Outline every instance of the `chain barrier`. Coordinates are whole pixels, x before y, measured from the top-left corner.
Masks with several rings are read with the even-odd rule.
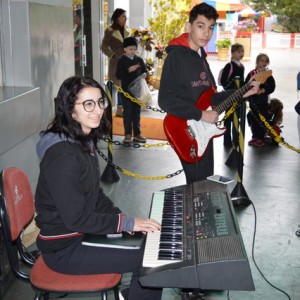
[[[274,129],[265,118],[259,111],[258,107],[254,104],[253,106],[255,111],[253,111],[253,115],[258,124],[270,134],[272,139],[279,144],[280,144],[293,151],[300,153],[300,150],[284,141],[284,140]],[[217,123],[218,126],[224,122],[234,111],[238,106],[238,102],[235,102],[231,108],[227,110],[222,120]],[[232,79],[225,88],[226,88],[236,79]]]
[[[145,144],[141,145],[138,143],[127,143],[116,141],[112,141],[108,139],[103,139],[110,144],[121,145],[125,147],[129,147],[138,148],[142,147],[147,148],[162,147],[167,145],[171,145],[167,142],[160,143],[154,144]],[[133,102],[147,109],[149,109],[156,112],[165,113],[163,110],[149,106],[149,105],[142,102],[137,99],[129,94],[130,93],[125,92],[121,87],[114,84],[114,87],[122,94],[127,98]]]
[[[182,169],[170,174],[162,176],[146,176],[131,172],[131,171],[124,169],[113,163],[113,161],[107,157],[101,152],[99,148],[96,148],[96,150],[101,157],[110,165],[122,173],[129,176],[141,179],[150,180],[161,180],[171,178],[180,174],[184,170]],[[109,137],[105,137],[103,140],[108,143],[109,147],[112,144],[120,146],[138,148],[142,147],[146,148],[161,147],[171,145],[167,142],[163,142],[154,144],[144,144],[142,145],[138,143],[126,143],[118,141],[112,141]],[[141,106],[152,110],[156,112],[165,113],[163,110],[152,107],[140,101],[126,92],[119,86],[113,84],[116,89],[126,97],[132,101],[132,102],[136,103]],[[111,95],[109,94],[108,96],[111,102]]]
[[[96,149],[96,150],[101,157],[109,164],[117,170],[126,175],[140,179],[151,180],[159,180],[168,179],[176,176],[182,173],[183,171],[183,169],[177,171],[173,173],[167,175],[153,176],[146,176],[131,172],[131,171],[124,169],[115,164],[107,157],[104,154],[97,146]]]
[[[114,84],[114,86],[118,91],[119,92],[125,96],[125,97],[129,99],[133,102],[141,106],[142,107],[152,110],[156,112],[164,113],[166,112],[162,110],[157,108],[152,107],[145,103],[140,101],[123,90],[121,87]]]
[[[289,149],[294,151],[298,153],[300,153],[300,149],[298,149],[284,141],[284,139],[274,130],[272,125],[270,125],[268,121],[266,119],[260,112],[257,106],[253,103],[252,104],[254,110],[252,110],[253,114],[253,116],[257,122],[262,128],[267,129],[268,132],[271,136],[275,142],[284,146]]]
[[[177,171],[173,173],[167,175],[153,176],[145,176],[140,174],[134,173],[128,170],[122,168],[115,164],[107,157],[101,152],[99,148],[96,148],[96,150],[101,157],[109,164],[117,170],[126,175],[129,176],[141,179],[150,180],[161,180],[171,178],[178,175],[183,172],[183,169]],[[300,149],[294,147],[285,142],[283,138],[278,134],[259,111],[257,107],[253,106],[256,111],[252,114],[260,126],[267,130],[268,132],[276,142],[296,152],[300,153]],[[142,145],[138,143],[131,144],[118,141],[114,141],[107,137],[103,140],[110,145],[114,144],[115,145],[127,147],[139,148],[143,147],[146,148],[161,147],[171,145],[167,142],[163,142],[154,144],[144,144]],[[123,90],[120,86],[114,85],[117,90],[132,101],[145,108],[150,109],[156,112],[165,113],[164,111],[160,109],[154,108],[140,101]],[[218,126],[222,124],[235,111],[238,106],[238,100],[227,111],[224,116],[222,120],[217,123]]]
[[[163,142],[152,144],[148,144],[130,143],[126,143],[118,141],[111,140],[111,139],[107,137],[103,139],[106,142],[110,145],[113,144],[118,146],[122,146],[128,148],[132,147],[135,148],[148,148],[161,147],[170,145],[169,142]]]

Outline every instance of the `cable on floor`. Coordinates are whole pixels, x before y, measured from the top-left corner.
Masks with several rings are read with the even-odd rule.
[[[256,210],[254,205],[252,201],[250,199],[251,204],[253,208],[254,214],[254,230],[252,246],[252,259],[257,269],[263,278],[270,286],[279,291],[287,296],[289,300],[291,300],[291,299],[287,292],[286,292],[279,288],[275,286],[267,279],[258,266],[255,260],[254,254],[255,240],[256,236],[257,218]]]

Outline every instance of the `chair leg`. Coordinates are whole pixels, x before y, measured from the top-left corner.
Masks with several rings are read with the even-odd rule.
[[[35,295],[34,300],[49,300],[49,293],[47,292],[37,292]]]
[[[115,300],[120,300],[119,295],[119,289],[117,286],[114,290],[114,294]]]
[[[106,291],[102,291],[101,294],[101,299],[103,300],[107,300],[107,292]]]
[[[34,299],[35,300],[40,300],[40,293],[36,293]]]

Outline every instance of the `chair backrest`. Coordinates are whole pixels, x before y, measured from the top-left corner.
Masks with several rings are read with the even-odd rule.
[[[29,181],[25,173],[21,170],[15,167],[8,167],[1,172],[0,181],[0,216],[1,230],[11,268],[16,277],[28,282],[30,277],[28,273],[23,271],[21,264],[21,260],[28,266],[32,266],[35,260],[23,245],[22,242],[21,235],[24,230],[31,222],[34,216],[34,200],[33,195]]]
[[[26,174],[21,170],[15,167],[8,167],[1,172],[0,184],[1,196],[1,201],[0,205],[1,211],[1,221],[2,225],[8,229],[10,233],[10,240],[15,241],[29,224],[33,218],[34,214],[34,200],[33,195],[29,181]]]

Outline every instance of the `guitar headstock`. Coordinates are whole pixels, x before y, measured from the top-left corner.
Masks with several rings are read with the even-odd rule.
[[[265,71],[260,71],[255,74],[252,79],[254,79],[259,82],[262,83],[264,83],[267,79],[269,77],[272,75],[272,70],[263,70]]]

